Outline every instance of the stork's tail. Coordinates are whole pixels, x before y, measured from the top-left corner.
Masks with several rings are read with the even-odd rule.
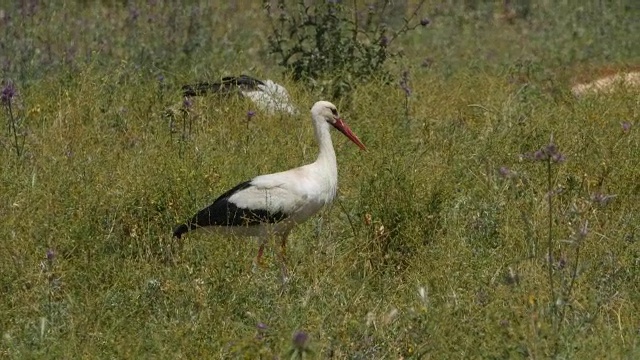
[[[190,230],[187,224],[181,224],[176,227],[175,228],[172,235],[180,240],[182,235]]]

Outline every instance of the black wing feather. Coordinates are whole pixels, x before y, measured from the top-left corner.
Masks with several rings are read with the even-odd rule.
[[[210,93],[217,93],[228,94],[242,90],[256,90],[259,85],[265,85],[262,81],[246,75],[240,75],[239,77],[231,76],[227,76],[222,78],[221,82],[216,82],[212,83],[206,82],[201,82],[193,84],[183,85],[182,90],[184,96],[201,96]]]
[[[266,223],[277,223],[287,218],[287,214],[281,211],[273,213],[263,209],[251,209],[241,208],[228,200],[235,193],[251,186],[251,181],[246,181],[229,190],[220,196],[209,206],[197,212],[187,224],[180,224],[174,230],[174,236],[180,238],[182,234],[199,227],[216,226],[254,226]]]

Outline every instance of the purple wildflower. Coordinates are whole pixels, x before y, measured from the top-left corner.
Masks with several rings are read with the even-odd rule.
[[[382,35],[379,41],[379,45],[382,47],[387,47],[389,40],[387,36],[386,35]]]
[[[401,88],[404,90],[407,97],[411,95],[411,90],[408,85],[408,71],[406,70],[404,71],[403,72],[401,77],[400,84]]]
[[[247,116],[248,120],[252,119],[255,115],[255,111],[251,110],[247,112]]]
[[[257,324],[257,326],[258,330],[259,330],[263,331],[268,329],[268,326],[265,324],[261,322]]]
[[[546,161],[550,160],[552,162],[557,163],[561,163],[565,161],[565,156],[559,152],[557,146],[553,142],[553,138],[549,144],[537,150],[533,153],[524,154],[524,157],[533,161]]]
[[[46,257],[49,262],[52,262],[55,258],[56,255],[53,249],[48,249],[46,253]]]
[[[190,97],[185,97],[183,103],[183,107],[186,109],[190,109],[192,106],[192,101]]]
[[[563,254],[558,261],[557,266],[557,268],[561,270],[565,268],[567,263],[566,257]]]
[[[140,15],[140,11],[138,8],[134,7],[129,9],[129,14],[132,21],[136,21],[139,17]]]
[[[625,121],[621,123],[621,126],[624,133],[628,133],[630,131],[631,127],[631,123],[629,121]]]
[[[293,340],[293,344],[296,349],[301,350],[305,350],[307,347],[307,343],[309,339],[308,334],[303,331],[299,331],[294,334]]]
[[[16,93],[16,89],[13,83],[11,82],[7,82],[7,83],[3,88],[0,94],[0,97],[2,104],[7,106],[10,105],[12,100]]]
[[[511,177],[512,173],[512,171],[508,168],[505,166],[503,166],[499,168],[499,173],[501,177],[506,178]]]
[[[598,192],[595,193],[591,195],[591,200],[601,206],[606,206],[612,199],[616,197],[616,195],[606,195],[598,191]]]

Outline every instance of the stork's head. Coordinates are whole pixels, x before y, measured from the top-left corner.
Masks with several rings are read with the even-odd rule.
[[[363,150],[366,150],[366,147],[352,131],[339,115],[336,106],[330,102],[326,101],[319,101],[314,104],[311,111],[314,121],[319,122],[325,122],[337,129]]]

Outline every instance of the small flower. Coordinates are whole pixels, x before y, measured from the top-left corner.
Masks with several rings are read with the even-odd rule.
[[[555,163],[561,163],[565,161],[565,156],[559,152],[557,147],[553,141],[553,137],[549,144],[537,150],[533,153],[524,154],[523,157],[534,161],[547,161],[549,160]]]
[[[430,24],[430,20],[427,18],[423,18],[422,20],[421,18],[420,25],[424,27],[425,27]]]
[[[307,343],[309,339],[309,337],[307,333],[303,331],[299,331],[294,334],[293,340],[292,338],[294,348],[298,350],[304,351],[307,347]]]
[[[268,328],[269,327],[265,324],[261,322],[257,324],[257,326],[258,330],[263,331],[267,330]]]
[[[52,262],[55,258],[56,255],[53,249],[48,249],[46,253],[46,257],[49,262]]]
[[[505,166],[501,166],[499,170],[499,173],[501,177],[506,178],[510,177],[512,175],[512,171],[508,168]]]
[[[248,120],[250,120],[255,116],[255,112],[251,110],[247,112],[247,116]]]
[[[3,88],[1,93],[0,94],[0,98],[3,105],[10,105],[12,100],[16,93],[16,89],[13,83],[11,82],[7,82],[7,83]]]
[[[164,83],[165,78],[164,75],[160,74],[156,77],[156,80],[160,83]]]
[[[580,226],[578,234],[578,241],[585,239],[588,233],[588,220],[587,220]]]
[[[130,8],[129,11],[130,18],[134,21],[135,21],[139,18],[140,14],[140,12],[138,8],[134,7],[132,8]]]
[[[187,109],[190,109],[192,106],[192,101],[190,97],[185,97],[184,101],[183,102],[183,107]]]
[[[406,70],[404,71],[403,72],[401,77],[400,84],[401,88],[404,90],[407,97],[411,95],[411,90],[408,85],[408,71]]]
[[[631,123],[628,121],[623,121],[625,122],[621,122],[621,126],[624,133],[628,133],[630,131],[631,127]]]
[[[591,200],[601,206],[606,206],[611,200],[617,196],[618,195],[606,195],[600,192],[595,193],[591,195]]]
[[[565,160],[565,158],[563,154],[561,153],[556,153],[551,155],[551,160],[556,163],[563,163]]]
[[[567,261],[563,254],[559,260],[557,264],[557,268],[561,270],[565,268],[567,263]]]
[[[379,43],[379,45],[382,47],[386,47],[388,45],[389,41],[388,37],[385,35],[384,35],[380,38]]]
[[[546,155],[542,150],[538,150],[533,153],[533,160],[540,161],[541,161],[546,159]]]

